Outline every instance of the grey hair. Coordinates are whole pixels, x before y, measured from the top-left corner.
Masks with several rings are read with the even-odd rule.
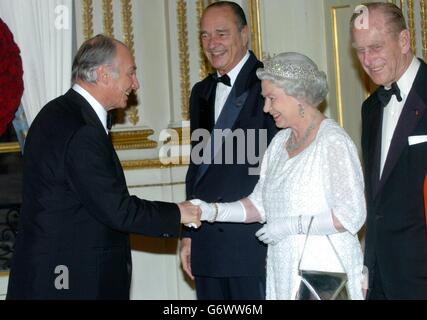
[[[309,58],[302,54],[294,52],[281,53],[264,62],[264,68],[259,68],[256,73],[260,80],[268,80],[277,86],[283,89],[286,94],[315,107],[319,106],[324,100],[328,92],[328,87],[326,75],[323,71],[319,71],[317,65]]]
[[[105,35],[99,34],[92,38],[85,41],[78,51],[74,59],[72,67],[72,82],[74,83],[78,80],[80,80],[91,83],[96,83],[97,79],[96,69],[102,65],[109,65],[113,74],[117,75],[117,71],[113,66],[113,60],[116,54],[116,40]]]

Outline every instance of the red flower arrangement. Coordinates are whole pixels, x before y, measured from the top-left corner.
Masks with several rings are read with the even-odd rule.
[[[22,61],[20,55],[20,50],[14,41],[13,36],[6,24],[0,19],[0,136],[5,132],[8,126],[13,119],[20,104],[24,88],[23,83],[23,74]]]

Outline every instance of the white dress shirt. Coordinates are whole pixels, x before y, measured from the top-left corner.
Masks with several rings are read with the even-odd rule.
[[[400,116],[409,93],[412,87],[415,78],[417,73],[420,66],[420,61],[414,56],[413,60],[408,68],[402,76],[397,82],[398,87],[399,87],[402,100],[401,102],[398,101],[395,95],[392,96],[390,102],[384,107],[382,127],[381,156],[380,177],[381,177],[387,157],[393,135],[397,125]]]
[[[215,103],[215,122],[216,122],[228,97],[235,82],[237,77],[243,66],[250,57],[249,51],[247,51],[245,56],[242,59],[231,71],[227,73],[230,79],[231,87],[228,86],[220,82],[218,82],[216,90]],[[218,77],[221,76],[218,72]]]
[[[107,112],[105,108],[87,91],[77,84],[72,85],[72,89],[81,95],[90,105],[93,109],[97,115],[103,126],[107,134],[109,133],[108,129],[107,128]]]

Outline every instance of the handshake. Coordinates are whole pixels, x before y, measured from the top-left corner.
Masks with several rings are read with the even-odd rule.
[[[210,221],[215,218],[218,212],[216,203],[209,204],[199,199],[194,199],[196,200],[185,201],[178,204],[181,214],[181,223],[188,227],[193,228],[197,228],[201,225],[201,221]]]
[[[181,223],[188,227],[197,228],[201,225],[201,221],[206,221],[211,223],[216,222],[231,222],[242,223],[261,222],[261,218],[259,214],[251,214],[256,218],[248,218],[246,207],[243,203],[245,200],[238,201],[227,203],[207,203],[199,199],[195,199],[178,204],[185,206],[191,214],[187,215],[187,212],[181,211]],[[256,232],[255,236],[261,241],[267,244],[275,245],[288,235],[305,233],[312,218],[311,216],[292,216],[276,219],[265,225]],[[312,229],[312,233],[317,234],[317,228],[314,223]],[[326,210],[326,216],[331,220],[330,212]]]
[[[193,199],[195,200],[186,201],[179,204],[181,212],[181,223],[185,224],[188,227],[198,228],[201,224],[201,221],[207,221],[212,223],[216,221],[221,222],[245,222],[246,218],[246,211],[242,203],[239,201],[228,203],[207,203],[199,199]]]

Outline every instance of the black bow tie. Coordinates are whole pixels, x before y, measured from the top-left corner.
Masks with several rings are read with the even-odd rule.
[[[220,77],[219,78],[217,74],[214,74],[214,78],[218,84],[218,82],[220,82],[227,86],[231,87],[231,82],[230,77],[226,74],[224,74],[224,75]]]
[[[111,112],[107,112],[107,117],[106,121],[107,119],[106,123],[107,129],[110,130],[112,126],[112,121],[113,119],[112,114]]]
[[[390,89],[388,90],[383,87],[385,86],[381,86],[378,90],[378,97],[380,101],[382,106],[385,107],[389,102],[392,96],[392,95],[396,95],[397,100],[400,102],[402,101],[402,98],[400,94],[400,90],[396,83],[397,82],[393,82]]]

